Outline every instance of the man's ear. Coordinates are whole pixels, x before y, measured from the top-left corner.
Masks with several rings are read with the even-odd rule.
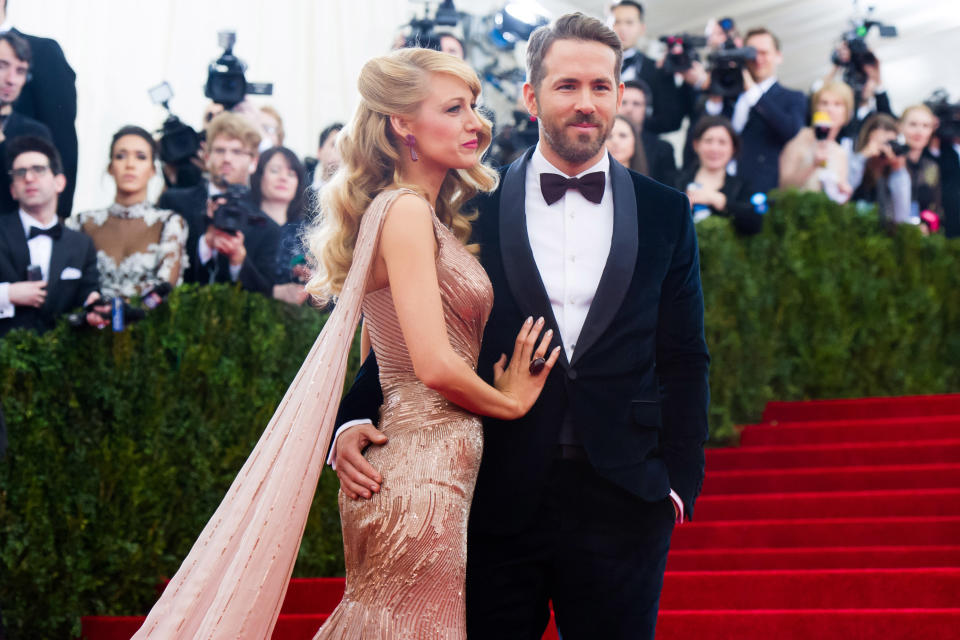
[[[532,85],[528,82],[523,85],[523,98],[525,107],[532,117],[539,117],[538,108],[535,91]]]
[[[60,173],[54,177],[54,182],[57,194],[61,194],[64,190],[66,185],[66,178],[64,174]]]

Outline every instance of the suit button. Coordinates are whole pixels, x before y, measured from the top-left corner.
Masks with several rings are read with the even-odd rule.
[[[569,380],[576,380],[577,376],[577,374],[576,370],[571,368],[567,371],[567,376]]]

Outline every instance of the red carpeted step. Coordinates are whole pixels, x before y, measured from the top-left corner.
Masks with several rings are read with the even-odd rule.
[[[953,464],[902,465],[847,467],[832,467],[800,469],[707,472],[702,491],[703,495],[807,492],[852,491],[895,489],[931,489],[960,487],[960,463]]]
[[[671,549],[668,559],[667,571],[713,571],[819,569],[911,568],[930,567],[953,568],[960,567],[960,546],[951,545],[947,546],[898,546],[803,548],[762,548],[744,549],[739,547],[701,550]]]
[[[802,421],[832,419],[860,419],[960,414],[960,394],[888,397],[809,401],[803,402],[769,402],[763,414],[763,421]]]
[[[811,445],[819,444],[897,442],[907,439],[915,441],[957,439],[960,435],[960,416],[952,415],[926,418],[897,418],[878,420],[853,420],[797,422],[749,425],[743,428],[740,439],[740,447]]]
[[[960,516],[960,489],[899,490],[777,493],[710,495],[701,496],[696,502],[695,513],[696,522],[705,522],[717,520],[759,520],[803,518],[878,517],[909,516]]]
[[[925,568],[921,569],[898,569],[727,571],[673,572],[666,574],[660,605],[661,611],[700,609],[829,609],[949,608],[958,606],[960,590],[960,568]]]
[[[960,626],[960,609],[945,609],[862,609],[758,610],[724,611],[699,610],[687,611],[662,611],[658,619],[656,640],[878,640],[943,640],[957,637]]]
[[[960,438],[943,440],[917,441],[913,440],[875,443],[843,443],[812,445],[776,446],[747,446],[713,449],[706,451],[706,467],[708,471],[760,469],[775,469],[809,467],[889,465],[945,463],[960,463]]]
[[[674,530],[671,545],[672,550],[736,548],[781,548],[838,547],[955,545],[960,538],[960,517],[939,517],[863,518],[696,522],[685,523]]]

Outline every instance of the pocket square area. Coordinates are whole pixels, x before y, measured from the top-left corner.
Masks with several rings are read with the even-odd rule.
[[[63,269],[60,275],[60,280],[71,280],[80,279],[82,275],[81,271],[74,267],[67,267]]]

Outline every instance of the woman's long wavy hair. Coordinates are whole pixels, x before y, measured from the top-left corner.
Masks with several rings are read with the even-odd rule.
[[[322,299],[328,299],[339,294],[351,265],[362,216],[373,199],[386,188],[393,186],[417,189],[416,185],[404,184],[399,174],[400,153],[408,151],[391,128],[390,115],[413,116],[428,93],[431,74],[446,73],[463,80],[477,98],[481,87],[477,75],[467,64],[451,55],[427,49],[406,48],[369,60],[361,70],[358,83],[361,100],[353,117],[340,133],[336,141],[343,161],[336,174],[322,190],[317,221],[306,235],[314,274],[306,286],[308,292]],[[462,211],[463,206],[480,192],[490,192],[496,187],[498,176],[494,170],[479,162],[469,169],[450,169],[440,188],[435,209],[438,217],[465,245],[471,233],[471,216]],[[491,124],[480,116],[481,128],[478,132],[478,157],[482,157],[491,142]]]

